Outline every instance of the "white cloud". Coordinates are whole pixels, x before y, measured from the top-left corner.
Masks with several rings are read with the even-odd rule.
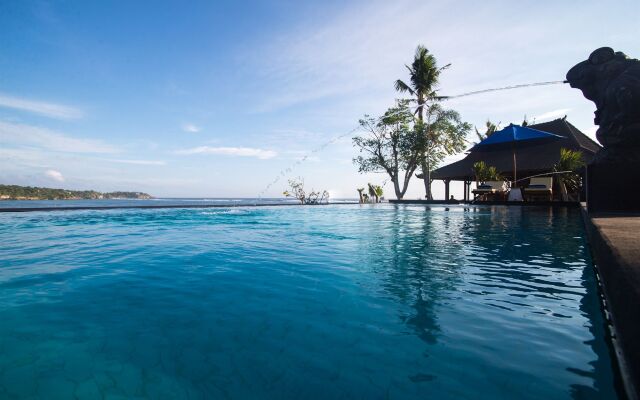
[[[61,172],[54,170],[47,170],[44,175],[51,179],[58,182],[63,182],[66,180],[65,179]]]
[[[56,119],[77,119],[83,117],[83,112],[76,108],[70,106],[52,103],[24,99],[0,94],[0,107],[4,107],[29,112]]]
[[[108,161],[119,163],[138,165],[154,165],[158,166],[162,165],[166,165],[166,161],[146,160],[124,159],[108,159]]]
[[[566,21],[545,25],[545,29],[539,29],[540,23],[547,20],[548,14],[544,7],[528,10],[527,17],[516,24],[487,30],[486,21],[508,20],[521,13],[521,5],[516,2],[505,4],[465,1],[463,7],[452,7],[452,2],[412,2],[399,0],[392,2],[369,2],[340,7],[337,13],[322,19],[301,19],[298,25],[248,52],[242,52],[242,57],[248,60],[247,69],[258,73],[261,79],[256,79],[252,94],[254,111],[272,111],[313,101],[313,114],[317,115],[325,110],[336,119],[357,117],[364,113],[375,114],[393,102],[393,98],[398,96],[393,87],[395,79],[409,79],[404,64],[410,63],[416,45],[424,44],[435,54],[440,64],[451,63],[452,67],[443,74],[440,87],[442,95],[452,95],[475,90],[527,83],[563,79],[569,67],[586,57],[602,32],[582,29],[584,25]],[[566,86],[561,91],[568,94],[561,99],[554,99],[555,86],[545,86],[458,99],[456,103],[466,105],[476,101],[491,107],[480,119],[495,118],[495,114],[514,99],[519,100],[517,115],[537,115],[549,109],[571,106],[573,111],[586,102],[569,93],[573,90]],[[593,2],[585,6],[582,16],[596,22],[608,5]],[[465,119],[475,118],[473,107],[458,107]],[[570,12],[570,4],[560,4],[558,12]],[[492,99],[507,98],[507,103],[492,103]],[[543,59],[550,62],[531,63]],[[305,116],[311,111],[304,108]]]
[[[456,44],[458,27],[449,20],[434,16],[453,14],[451,4],[417,3],[398,1],[382,3],[376,2],[341,8],[341,12],[331,18],[312,21],[301,21],[300,25],[253,53],[261,75],[257,111],[268,111],[329,97],[339,99],[347,95],[360,96],[359,103],[374,95],[384,94],[394,96],[393,81],[398,78],[408,78],[403,63],[409,63],[417,43],[433,44],[433,37],[437,35],[443,49]],[[451,60],[438,57],[442,64]],[[439,34],[443,31],[449,32],[445,37]],[[457,35],[450,40],[449,35]]]
[[[91,139],[84,139],[76,138],[44,128],[29,125],[12,123],[0,121],[0,141],[4,144],[9,144],[38,147],[48,150],[54,151],[76,153],[117,153],[118,149],[99,140]]]
[[[571,109],[567,108],[562,108],[564,109],[559,109],[543,113],[532,118],[531,122],[541,122],[549,120],[558,118],[563,117],[568,114]]]
[[[277,156],[277,152],[270,150],[242,147],[222,147],[200,146],[195,148],[180,150],[175,153],[183,155],[204,154],[227,155],[231,156],[252,157],[260,159],[269,159]]]
[[[193,124],[189,123],[182,125],[182,130],[186,132],[195,133],[197,133],[201,131],[201,128]]]

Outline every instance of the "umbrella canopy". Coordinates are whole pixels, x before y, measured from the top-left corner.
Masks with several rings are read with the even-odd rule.
[[[512,187],[514,187],[517,180],[517,176],[516,145],[518,144],[532,141],[565,139],[562,136],[518,125],[510,124],[509,126],[490,135],[490,136],[474,146],[472,150],[480,151],[492,149],[507,145],[511,145],[513,156],[513,176],[514,178]]]
[[[563,137],[558,135],[522,126],[511,124],[505,128],[492,134],[490,136],[474,146],[472,150],[482,150],[488,146],[498,145],[513,144],[517,142],[523,142],[532,140],[551,139],[563,139]]]

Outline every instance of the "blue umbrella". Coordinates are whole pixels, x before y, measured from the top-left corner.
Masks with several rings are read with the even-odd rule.
[[[513,166],[514,186],[517,179],[516,174],[516,144],[519,142],[525,142],[537,140],[550,139],[554,140],[561,139],[565,139],[564,137],[550,133],[530,128],[512,124],[511,124],[505,128],[490,135],[490,136],[474,146],[471,150],[480,150],[478,151],[488,150],[492,147],[506,144],[510,143],[513,151]]]

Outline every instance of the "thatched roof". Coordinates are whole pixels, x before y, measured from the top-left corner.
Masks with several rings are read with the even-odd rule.
[[[600,148],[600,146],[564,119],[557,119],[549,122],[530,125],[528,127],[562,136],[563,139],[551,141],[532,141],[517,145],[517,171],[518,177],[525,177],[531,175],[550,172],[554,164],[558,161],[561,147],[573,150],[579,150],[583,152],[585,161],[589,162]],[[472,151],[463,159],[435,170],[431,174],[432,179],[466,180],[471,181],[475,179],[472,169],[473,163],[483,161],[491,166],[495,166],[501,174],[507,178],[512,178],[513,172],[513,153],[511,147],[507,146],[493,151]]]

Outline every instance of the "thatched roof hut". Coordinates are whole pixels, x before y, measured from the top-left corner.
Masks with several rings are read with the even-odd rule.
[[[589,162],[601,146],[564,119],[562,118],[543,123],[529,125],[528,127],[563,137],[563,139],[548,141],[532,141],[524,145],[518,145],[517,152],[517,169],[518,177],[524,177],[551,172],[554,164],[558,162],[561,148],[581,151],[586,162]],[[510,146],[490,151],[472,151],[463,159],[432,171],[431,176],[432,180],[444,180],[446,189],[445,190],[447,198],[449,197],[449,181],[465,181],[465,199],[469,185],[475,178],[473,170],[473,164],[479,161],[483,161],[488,165],[496,167],[500,174],[509,179],[513,179],[513,150]]]

